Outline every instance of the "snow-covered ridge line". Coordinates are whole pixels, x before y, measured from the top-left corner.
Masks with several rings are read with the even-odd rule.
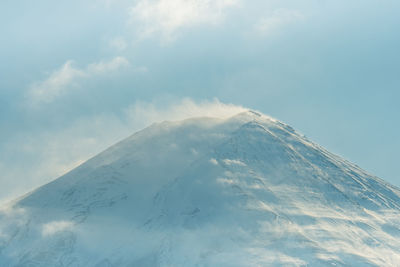
[[[181,121],[157,123],[131,136],[111,147],[67,174],[0,209],[0,266],[246,266],[395,266],[400,260],[400,190],[367,173],[357,166],[331,153],[309,140],[286,124],[255,111],[245,111],[228,118],[199,117]]]

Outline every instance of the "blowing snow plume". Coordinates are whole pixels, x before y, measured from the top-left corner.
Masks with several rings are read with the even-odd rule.
[[[200,117],[178,121],[157,123],[116,144],[65,175],[4,207],[0,213],[0,262],[2,266],[281,266],[371,266],[396,265],[400,260],[400,190],[367,173],[355,165],[336,156],[310,141],[287,125],[257,112],[245,111],[218,118]]]
[[[147,102],[143,101],[138,101],[120,110],[116,113],[101,113],[77,118],[70,123],[66,121],[62,127],[47,131],[17,133],[9,140],[0,145],[1,154],[0,159],[0,171],[1,175],[0,184],[0,205],[28,192],[35,188],[51,181],[55,178],[65,174],[105,149],[135,132],[157,122],[182,120],[193,117],[211,117],[226,118],[247,110],[243,107],[231,104],[223,103],[217,99],[209,100],[195,101],[189,98],[184,98],[173,101],[169,101],[165,99]],[[102,71],[112,68],[113,64],[104,66],[104,63],[90,64],[86,69],[98,69]]]

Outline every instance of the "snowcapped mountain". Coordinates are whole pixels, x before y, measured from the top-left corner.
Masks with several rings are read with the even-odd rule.
[[[165,122],[152,125],[115,145],[63,176],[0,209],[0,266],[266,266],[400,266],[400,190],[311,142],[287,125],[259,113],[248,111],[227,119],[207,118],[195,118],[177,122]]]

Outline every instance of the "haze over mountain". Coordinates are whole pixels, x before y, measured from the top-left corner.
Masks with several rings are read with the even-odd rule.
[[[226,119],[205,117],[188,119],[183,121],[157,123],[125,139],[63,176],[2,207],[0,214],[0,266],[269,266],[273,265],[300,266],[394,266],[400,262],[400,190],[312,142],[287,125],[257,112],[247,111]]]

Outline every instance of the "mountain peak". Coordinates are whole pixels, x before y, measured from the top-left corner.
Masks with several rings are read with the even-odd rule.
[[[241,112],[233,116],[232,118],[241,118],[251,120],[264,120],[277,121],[271,117],[268,116],[261,113],[257,111],[251,110],[246,110],[248,111]]]
[[[256,111],[252,110],[248,110],[246,111],[245,111],[241,113],[238,114],[241,114],[249,116],[254,116],[259,117],[266,116]]]
[[[399,190],[307,140],[287,125],[258,112],[249,110],[227,119],[196,118],[180,122],[167,122],[154,125],[120,142],[72,171],[15,202],[14,206],[0,211],[0,263],[6,266],[231,266],[289,265],[334,266],[394,265],[400,262],[400,219],[400,194]]]

